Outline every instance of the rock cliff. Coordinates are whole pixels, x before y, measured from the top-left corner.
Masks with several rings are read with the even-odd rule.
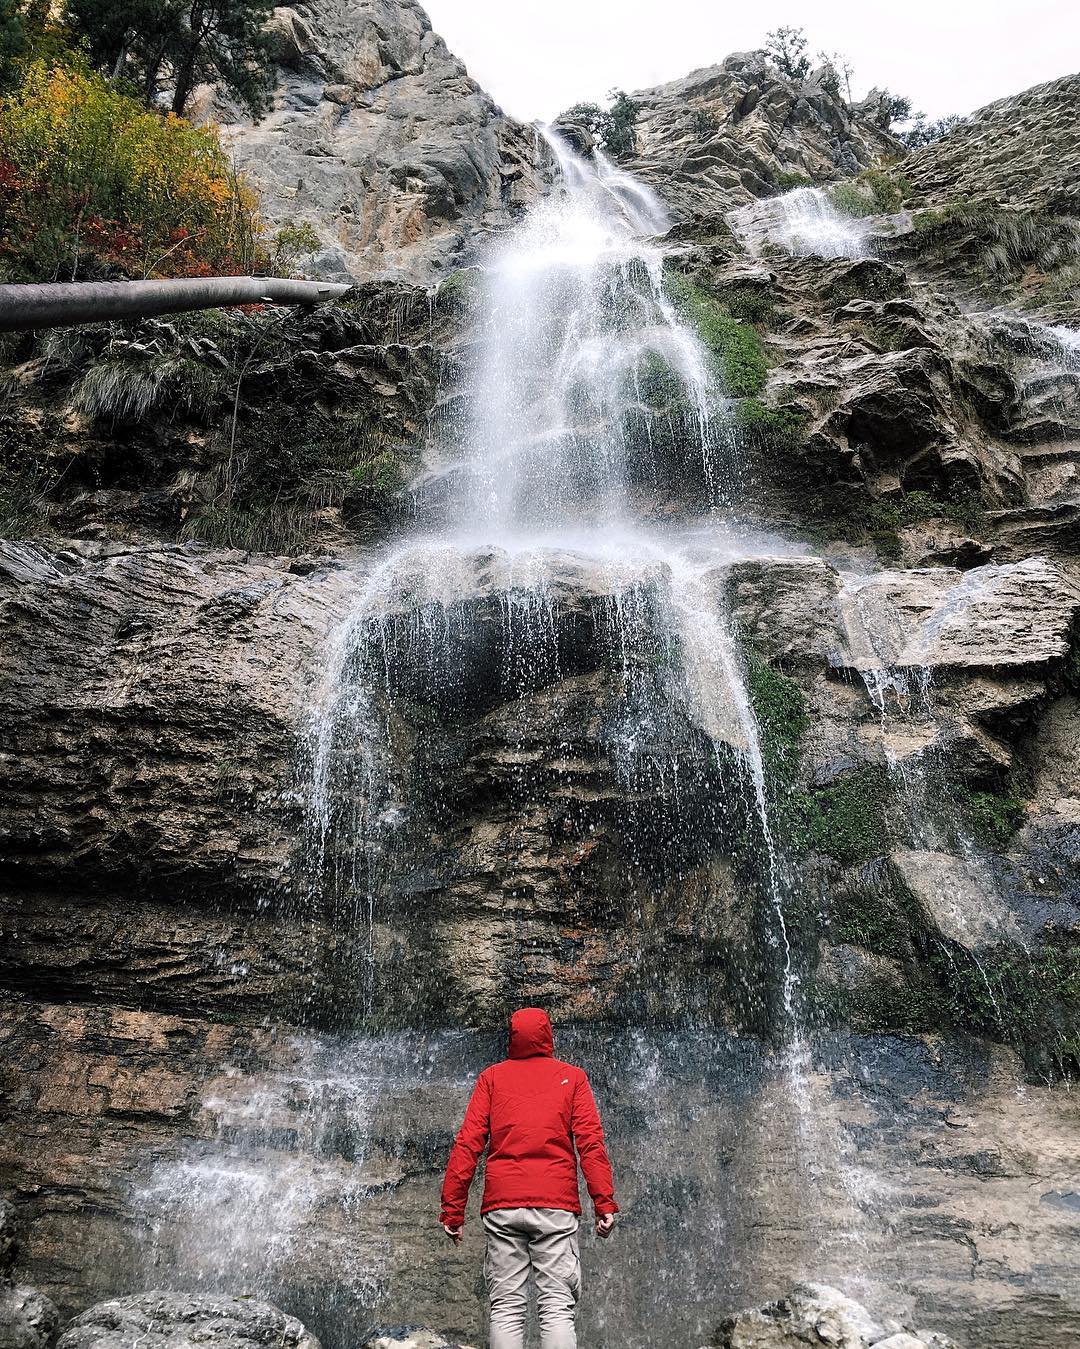
[[[345,281],[390,276],[425,282],[470,260],[477,241],[522,208],[542,187],[544,158],[534,131],[506,117],[448,50],[416,0],[305,0],[274,9],[271,25],[276,51],[277,78],[270,115],[253,125],[227,106],[215,109],[237,164],[259,191],[270,225],[310,223],[319,235],[320,249],[308,266],[313,275]]]
[[[822,181],[853,175],[903,151],[889,129],[877,95],[849,108],[824,67],[803,80],[788,79],[760,52],[733,54],[718,65],[696,71],[682,79],[631,95],[639,108],[634,125],[634,152],[628,163],[635,173],[653,185],[680,217],[721,214],[753,198],[769,195],[791,179]]]
[[[577,533],[543,548],[485,535],[450,548],[432,530],[460,501],[471,391],[492,334],[473,260],[550,176],[530,132],[503,119],[409,2],[320,3],[275,11],[281,75],[272,116],[234,131],[276,219],[311,218],[323,241],[318,270],[369,278],[346,303],[307,316],[266,313],[14,340],[5,348],[6,542],[0,546],[0,704],[6,789],[0,832],[0,1185],[20,1201],[27,1233],[17,1274],[79,1318],[63,1344],[97,1344],[147,1328],[157,1296],[179,1326],[228,1292],[270,1298],[236,1342],[318,1332],[326,1348],[401,1342],[383,1326],[423,1324],[474,1344],[482,1327],[471,1228],[462,1259],[430,1221],[438,1172],[472,1072],[501,1050],[501,1018],[524,1000],[552,1008],[564,1054],[589,1065],[617,1156],[625,1219],[610,1267],[587,1245],[584,1334],[644,1344],[767,1343],[841,1321],[866,1342],[973,1345],[1064,1349],[1077,1341],[1078,863],[1080,388],[1066,246],[1078,214],[1065,168],[1076,155],[1074,78],[1003,101],[902,162],[872,103],[850,110],[815,77],[793,85],[751,53],[640,95],[633,169],[676,216],[654,279],[665,306],[693,325],[723,400],[701,457],[701,412],[675,377],[671,347],[637,352],[624,402],[625,495],[652,548],[630,557]],[[827,195],[775,196],[787,173],[847,186],[867,209],[854,225]],[[809,1270],[872,1303],[872,1317],[827,1289],[724,1321],[725,1313],[781,1296]],[[982,206],[1004,199],[1046,234],[989,237]],[[708,652],[732,634],[721,687],[696,691],[694,634]]]

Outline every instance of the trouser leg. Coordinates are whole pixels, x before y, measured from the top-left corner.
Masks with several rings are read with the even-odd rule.
[[[530,1268],[529,1233],[520,1223],[521,1210],[496,1210],[484,1215],[483,1223],[487,1236],[485,1271],[490,1301],[489,1349],[524,1349],[524,1334],[527,1309],[527,1291]]]
[[[573,1214],[557,1210],[533,1210],[533,1234],[529,1244],[529,1253],[535,1274],[542,1349],[577,1349],[575,1318],[581,1283],[578,1238],[578,1218]]]

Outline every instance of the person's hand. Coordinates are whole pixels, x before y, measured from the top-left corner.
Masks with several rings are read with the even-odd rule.
[[[614,1213],[597,1216],[595,1227],[597,1236],[601,1238],[608,1238],[613,1230],[615,1225],[616,1218]]]
[[[463,1225],[452,1225],[444,1222],[442,1225],[447,1237],[456,1245],[460,1245],[463,1237]]]

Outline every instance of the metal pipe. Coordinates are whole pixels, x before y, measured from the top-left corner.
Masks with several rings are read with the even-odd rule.
[[[348,285],[264,277],[214,277],[140,281],[47,283],[0,285],[0,331],[14,331],[148,317],[155,315],[252,303],[311,305],[342,297],[352,288]]]

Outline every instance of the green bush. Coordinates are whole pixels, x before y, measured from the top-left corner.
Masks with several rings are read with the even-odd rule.
[[[814,180],[805,174],[795,171],[782,171],[776,175],[775,182],[778,193],[787,192],[798,188],[815,186]]]
[[[569,120],[578,122],[586,127],[605,151],[615,158],[625,157],[633,153],[635,146],[634,128],[640,105],[622,90],[612,90],[609,95],[611,102],[607,110],[595,103],[582,103],[572,106],[563,116]]]
[[[28,68],[18,89],[0,102],[0,263],[14,280],[56,280],[102,275],[140,277],[248,273],[266,266],[255,199],[233,170],[214,130],[148,111],[92,71],[37,63]]]
[[[908,180],[896,174],[880,169],[871,169],[863,172],[857,178],[836,184],[829,188],[827,195],[832,205],[843,214],[854,217],[863,217],[881,214],[894,214],[900,210],[911,190]]]

